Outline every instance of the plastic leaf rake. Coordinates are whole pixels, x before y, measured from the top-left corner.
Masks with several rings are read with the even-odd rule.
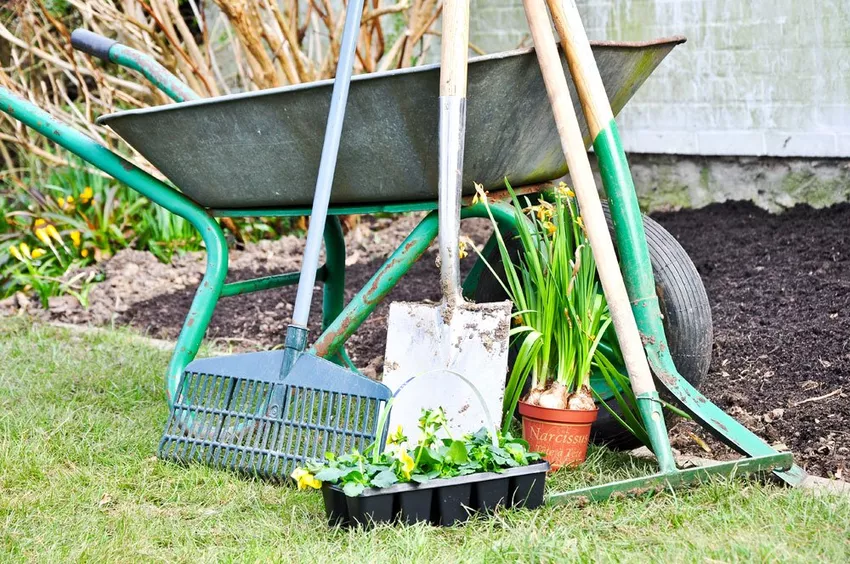
[[[298,359],[289,377],[282,381],[277,378],[245,378],[207,373],[202,366],[204,360],[196,361],[184,375],[159,448],[159,457],[187,464],[196,462],[279,480],[288,476],[295,467],[309,459],[322,459],[327,451],[339,454],[363,449],[376,439],[379,413],[390,395],[384,385],[361,378],[347,378],[351,373],[323,359],[306,355]],[[275,410],[274,399],[282,391],[282,410]],[[269,356],[282,353],[254,353]]]

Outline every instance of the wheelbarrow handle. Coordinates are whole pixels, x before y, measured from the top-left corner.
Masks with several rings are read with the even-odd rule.
[[[106,62],[112,62],[110,58],[110,51],[112,47],[119,44],[117,41],[108,38],[85,29],[75,29],[71,35],[71,45],[76,50],[98,58]]]
[[[181,102],[201,99],[201,96],[161,65],[152,57],[142,52],[122,44],[114,40],[84,29],[75,29],[71,35],[71,44],[74,49],[100,59],[106,62],[111,62],[138,72],[145,76],[154,86],[176,102]]]

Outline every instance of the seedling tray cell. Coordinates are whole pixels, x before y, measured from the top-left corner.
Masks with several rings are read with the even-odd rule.
[[[328,522],[332,526],[350,526],[357,525],[370,526],[374,524],[397,521],[408,524],[424,522],[436,525],[449,526],[465,522],[473,514],[479,512],[491,512],[501,506],[519,507],[532,509],[542,505],[546,473],[549,469],[549,463],[543,462],[523,467],[508,469],[501,473],[481,473],[446,479],[437,479],[421,484],[401,484],[381,489],[369,488],[356,497],[347,497],[339,486],[327,484],[323,485],[323,495]]]

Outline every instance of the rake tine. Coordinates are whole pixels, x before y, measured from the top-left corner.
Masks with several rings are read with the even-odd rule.
[[[219,417],[217,426],[213,437],[213,441],[207,453],[207,463],[209,463],[215,458],[217,463],[219,451],[219,444],[222,430],[228,416],[227,413],[230,409],[230,404],[232,400],[237,380],[234,378],[227,378],[226,395],[220,405],[223,412]],[[224,384],[221,387],[222,390],[226,389]]]
[[[207,438],[206,430],[211,418],[215,416],[209,411],[204,411],[196,416],[196,430],[200,435],[201,441],[193,443],[187,455],[187,461],[192,461],[199,444],[202,452],[205,447],[205,442]],[[208,375],[208,377],[204,380],[198,395],[204,398],[204,405],[210,405],[209,402],[219,384],[219,378],[214,375]]]
[[[315,439],[310,457],[311,459],[315,459],[318,448],[322,437],[327,435],[328,430],[317,429]],[[317,427],[319,422],[325,421],[329,418],[323,416],[324,402],[327,392],[323,391],[319,391],[319,402],[317,418]]]

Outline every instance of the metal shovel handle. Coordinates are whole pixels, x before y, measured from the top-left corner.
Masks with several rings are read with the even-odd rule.
[[[467,62],[469,23],[469,9],[468,0],[446,0],[443,7],[440,81],[438,214],[440,259],[441,263],[441,288],[445,301],[452,303],[460,299],[460,273],[458,252],[466,112]]]

